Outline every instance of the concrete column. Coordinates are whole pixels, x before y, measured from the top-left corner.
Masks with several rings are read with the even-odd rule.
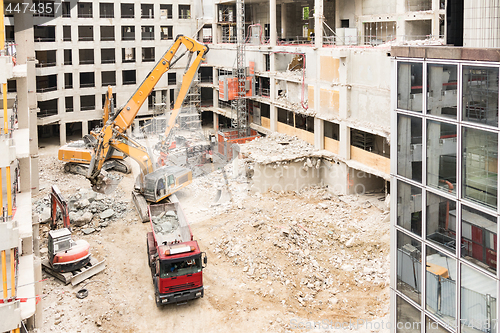
[[[213,124],[214,130],[216,133],[219,129],[219,115],[215,112],[213,112]]]
[[[277,130],[277,107],[274,105],[270,105],[270,128],[272,132],[276,132]]]
[[[218,27],[217,23],[219,18],[218,15],[219,15],[217,5],[215,2],[213,8],[214,12],[214,21],[212,24],[212,42],[213,44],[217,44],[218,42]]]
[[[339,7],[340,9],[340,4],[341,0],[335,0],[335,14],[334,12],[335,17],[334,19],[335,25],[334,27],[330,27],[333,28],[336,32],[336,28],[341,26],[340,18],[338,10]]]
[[[339,155],[347,160],[350,159],[350,128],[346,124],[342,122],[340,125],[340,136],[339,151]]]
[[[323,0],[315,0],[314,3],[314,31],[315,37],[314,41],[315,47],[321,48],[323,44],[323,22],[324,18],[323,13]]]
[[[285,39],[287,36],[287,17],[286,8],[287,4],[286,3],[282,3],[281,6],[281,38]]]
[[[432,22],[431,33],[434,37],[438,38],[439,36],[440,27],[439,12],[440,4],[440,0],[432,0],[432,7],[433,17]]]
[[[324,149],[324,121],[321,119],[315,117],[314,120],[314,144],[315,148],[320,150]]]
[[[88,122],[87,120],[83,120],[82,123],[82,137],[88,134],[89,134]]]
[[[66,144],[66,124],[65,122],[61,120],[60,123],[60,144],[61,146],[65,144]]]
[[[272,46],[276,46],[277,37],[276,16],[276,0],[270,0],[270,41],[269,45]]]

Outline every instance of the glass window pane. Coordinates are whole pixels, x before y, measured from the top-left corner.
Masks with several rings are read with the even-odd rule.
[[[456,316],[456,279],[457,275],[456,268],[456,260],[430,247],[426,247],[426,309],[442,319],[444,321],[451,325],[454,325]]]
[[[498,73],[498,68],[471,66],[463,66],[463,120],[495,126],[498,126],[498,96],[499,92]]]
[[[457,112],[457,66],[448,64],[428,64],[427,71],[427,111],[429,114],[446,117],[455,118],[456,120]]]
[[[497,180],[498,134],[471,128],[463,128],[463,155],[462,178],[463,182],[462,197],[493,208],[497,208]]]
[[[448,332],[445,328],[446,326],[446,328],[451,330],[454,325],[445,325],[445,327],[444,327],[428,317],[426,317],[426,321],[425,330],[426,333],[448,333]]]
[[[401,297],[397,296],[396,305],[396,333],[420,333],[422,325],[421,322],[421,315],[420,311],[404,300]]]
[[[461,310],[461,316],[460,323],[462,332],[496,332],[497,322],[497,301],[496,297],[497,293],[497,288],[496,281],[482,273],[462,264],[461,267],[461,286],[460,290],[461,296],[461,300],[460,304]]]
[[[422,222],[421,211],[422,213],[422,190],[414,186],[398,181],[397,196],[397,224],[410,231],[420,236],[421,236]]]
[[[397,145],[398,149],[397,168],[398,174],[413,180],[420,182],[422,181],[422,119],[414,117],[410,117],[398,114],[398,141]]]
[[[434,194],[427,191],[426,229],[427,239],[445,248],[454,254],[456,251],[456,202]]]
[[[456,176],[457,136],[457,129],[456,125],[433,121],[427,121],[427,185],[452,193],[456,193]]]
[[[422,112],[422,81],[423,67],[422,63],[398,62],[398,86],[397,107],[400,109]]]
[[[421,262],[421,242],[410,237],[399,231],[398,230],[397,237],[397,290],[398,290],[419,304],[421,304],[421,271],[422,267]]]
[[[462,206],[462,219],[461,223],[462,227],[462,245],[461,256],[471,262],[483,268],[484,268],[496,273],[497,233],[496,235],[497,225],[496,217],[466,206]]]

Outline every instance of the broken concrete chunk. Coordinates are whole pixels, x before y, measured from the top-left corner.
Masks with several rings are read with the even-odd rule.
[[[78,216],[74,219],[74,225],[77,226],[81,226],[91,221],[93,217],[93,214],[90,212],[86,212],[82,215]]]
[[[115,213],[113,209],[108,209],[104,211],[99,215],[101,219],[109,218],[110,217],[114,215]]]
[[[96,231],[96,229],[92,228],[85,228],[87,229],[83,229],[82,232],[86,235],[90,234]]]
[[[48,223],[51,219],[51,211],[49,207],[44,207],[41,214],[40,215],[40,223]]]

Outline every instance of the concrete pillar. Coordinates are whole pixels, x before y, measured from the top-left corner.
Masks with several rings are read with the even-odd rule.
[[[282,3],[281,6],[281,38],[285,39],[287,36],[287,17],[286,8],[287,4],[286,3]]]
[[[88,122],[87,120],[83,120],[82,123],[82,137],[88,134],[89,134]]]
[[[60,144],[61,146],[65,144],[66,144],[66,124],[65,122],[61,120],[60,123]]]
[[[270,0],[270,41],[269,45],[272,46],[276,46],[277,37],[276,16],[276,0]]]
[[[314,41],[315,47],[321,48],[323,44],[323,22],[324,18],[323,13],[323,0],[315,0],[314,3],[314,31],[315,37]]]
[[[213,121],[214,131],[217,132],[218,132],[219,128],[219,115],[215,112],[213,112]]]
[[[341,0],[335,0],[335,11],[334,15],[335,15],[334,19],[335,25],[334,27],[330,27],[333,28],[336,32],[336,28],[341,26],[340,17],[338,10],[339,7],[340,9],[340,4]],[[359,29],[358,31],[360,31]]]
[[[219,19],[219,16],[217,3],[214,2],[213,10],[214,12],[214,16],[212,26],[212,42],[213,44],[217,44],[218,42],[218,27],[217,23]]]
[[[431,30],[431,35],[432,35],[436,38],[440,37],[439,36],[440,28],[439,12],[440,4],[440,0],[432,0],[432,8],[433,16]]]
[[[345,123],[341,122],[340,125],[340,132],[339,155],[347,160],[350,159],[350,127],[348,127]]]
[[[271,131],[276,132],[277,130],[277,107],[274,105],[270,105],[270,127]]]
[[[320,150],[324,149],[324,122],[322,119],[314,117],[314,144],[315,148]]]

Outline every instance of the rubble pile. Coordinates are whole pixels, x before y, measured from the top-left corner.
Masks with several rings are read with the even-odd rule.
[[[255,162],[263,164],[270,164],[285,160],[288,161],[302,161],[307,157],[315,155],[318,151],[314,149],[314,146],[293,136],[290,136],[276,132],[266,137],[260,137],[244,144],[240,145],[241,153],[249,159]]]
[[[159,215],[152,217],[153,226],[156,233],[171,233],[175,230],[177,230],[179,226],[179,222],[176,213],[173,211],[169,211],[167,212],[163,212]]]
[[[124,197],[117,192],[113,198],[102,194],[96,193],[91,190],[82,189],[65,199],[68,205],[70,222],[72,227],[81,227],[84,234],[88,234],[101,229],[107,227],[110,221],[119,219],[124,217],[130,209],[128,207],[128,202],[118,200],[117,197]],[[48,223],[51,218],[51,203],[50,194],[34,202],[34,213],[38,214],[40,223]],[[60,216],[60,211],[57,215]]]
[[[366,201],[359,201],[357,196],[333,196],[322,188],[309,188],[295,194],[279,193],[259,195],[251,199],[258,203],[245,218],[223,232],[222,237],[214,238],[212,252],[220,258],[224,258],[243,271],[247,278],[267,287],[257,289],[256,293],[264,297],[279,297],[283,304],[308,308],[323,306],[334,309],[343,309],[357,303],[358,292],[365,293],[373,288],[379,290],[389,285],[389,232],[388,211],[381,215],[379,210]],[[283,289],[276,293],[274,283],[279,283]],[[283,292],[289,296],[283,300]],[[273,206],[269,209],[264,208],[269,204]],[[376,315],[375,308],[371,314]]]

